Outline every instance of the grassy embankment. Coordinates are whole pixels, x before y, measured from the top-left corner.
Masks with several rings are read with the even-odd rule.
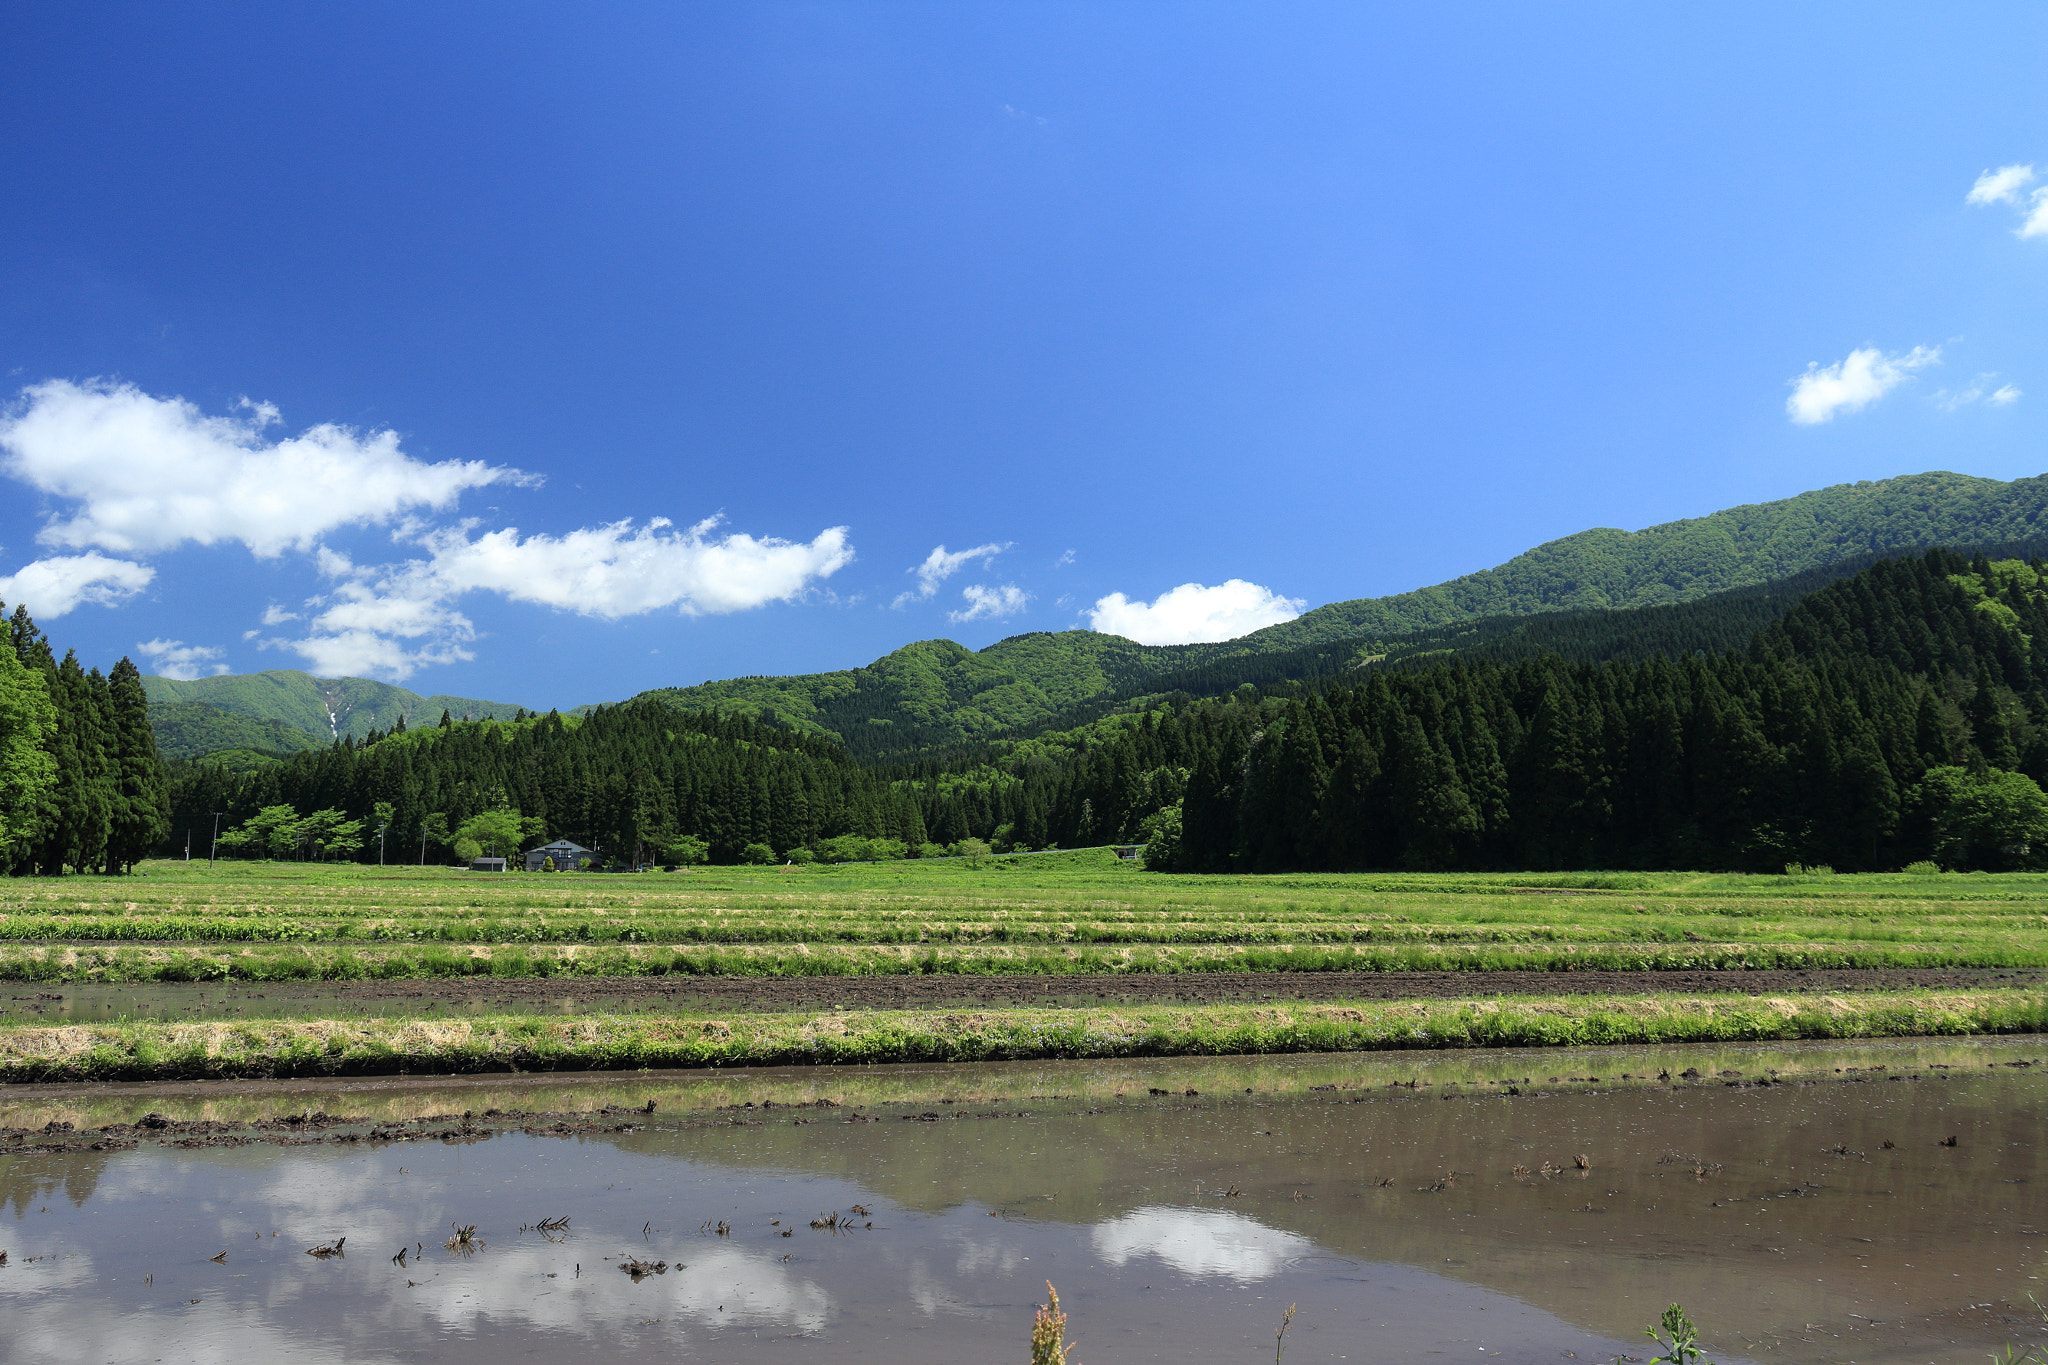
[[[680,1017],[500,1017],[458,1021],[382,1020],[88,1025],[0,1030],[0,1078],[10,1082],[542,1070],[984,1061],[1038,1058],[1111,1058],[1488,1047],[1523,1047],[1945,1036],[2041,1032],[2048,1024],[2048,991],[1884,992],[1818,1000],[1646,997],[1252,1007],[1145,1008],[735,1015],[720,1019]]]
[[[1089,851],[1013,860],[807,869],[709,869],[673,874],[493,878],[439,869],[154,863],[138,878],[14,882],[0,904],[0,978],[43,983],[332,979],[463,975],[1021,973],[1454,969],[1472,972],[1478,997],[1488,970],[2048,966],[2048,876],[1739,877],[1671,874],[1389,875],[1208,878],[1161,877]],[[901,1061],[1900,1036],[2036,1031],[2048,1017],[2048,992],[1999,990],[1877,994],[1796,1002],[1665,995],[1349,1005],[764,1015],[141,1024],[0,1029],[0,1075],[9,1079]]]

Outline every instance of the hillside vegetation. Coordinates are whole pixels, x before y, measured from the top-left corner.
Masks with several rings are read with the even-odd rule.
[[[167,759],[191,758],[238,751],[281,756],[323,746],[330,741],[274,719],[256,719],[200,702],[151,702],[147,711],[159,752]]]
[[[966,745],[1046,722],[1108,698],[1153,692],[1221,690],[1245,682],[1334,675],[1370,659],[1460,650],[1524,657],[1597,632],[1589,614],[1671,606],[1725,593],[1768,598],[1719,614],[1719,633],[1710,639],[1689,633],[1706,619],[1677,619],[1669,638],[1688,638],[1688,649],[1732,648],[1806,592],[1901,548],[1996,546],[2000,554],[2048,543],[2048,476],[2007,482],[1939,472],[1832,487],[1632,532],[1598,528],[1537,547],[1500,566],[1412,593],[1324,605],[1290,622],[1217,644],[1153,647],[1085,630],[1017,635],[975,653],[944,639],[910,644],[863,668],[809,675],[740,678],[641,694],[677,709],[745,714],[771,724],[838,739],[858,758],[889,758]],[[1547,613],[1579,613],[1580,623],[1548,629],[1526,618]],[[1641,642],[1652,623],[1644,621],[1614,628]]]
[[[511,718],[522,708],[515,704],[444,695],[423,696],[402,687],[361,678],[319,678],[299,670],[270,670],[257,673],[182,680],[144,674],[143,684],[153,708],[164,703],[202,703],[224,713],[260,722],[275,721],[325,742],[344,737],[363,739],[373,730],[388,731],[402,718],[408,727],[435,723],[445,709],[456,719]],[[240,742],[222,747],[266,748],[275,746]]]
[[[1946,472],[1930,473],[1832,486],[1772,502],[1741,506],[1633,532],[1599,527],[1535,547],[1499,566],[1414,592],[1330,604],[1232,643],[1256,649],[1285,648],[1344,638],[1402,633],[1479,617],[1565,610],[1631,608],[1682,602],[1722,591],[1753,586],[1878,552],[2025,541],[2048,534],[2048,475],[2007,482]]]
[[[1989,561],[1936,552],[1880,564],[1810,595],[1739,651],[1575,664],[1550,654],[1509,662],[1448,662],[1371,673],[1361,682],[1176,705],[1104,722],[1062,756],[1024,746],[970,782],[1060,839],[1149,837],[1148,861],[1187,870],[1778,867],[1794,862],[1876,870],[1930,859],[1952,867],[2033,866],[2048,831],[2048,657],[2033,643],[2048,634],[2048,573],[2038,561]]]

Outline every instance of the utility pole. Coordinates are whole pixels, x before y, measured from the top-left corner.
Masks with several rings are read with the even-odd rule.
[[[211,812],[214,821],[212,837],[209,848],[209,870],[213,869],[217,848],[219,819],[226,812]]]
[[[379,866],[382,867],[385,863],[385,837],[388,825],[380,825],[378,832],[379,842]]]
[[[184,860],[189,862],[191,855],[191,830],[188,826],[187,837],[185,843],[184,856]]]

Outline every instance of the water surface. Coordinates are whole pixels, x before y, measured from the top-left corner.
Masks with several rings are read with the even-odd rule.
[[[586,1354],[628,1359],[924,1362],[1023,1359],[1033,1303],[1058,1284],[1082,1362],[1269,1360],[1282,1310],[1299,1302],[1286,1361],[1589,1360],[1648,1354],[1638,1331],[1676,1298],[1701,1322],[1717,1360],[1976,1361],[2008,1340],[2036,1341],[2026,1295],[2043,1292],[2043,1081],[2025,1039],[2007,1042],[1268,1059],[626,1077],[234,1087],[53,1087],[6,1096],[6,1123],[61,1113],[99,1124],[149,1109],[175,1115],[475,1113],[494,1107],[569,1110],[663,1096],[636,1131],[554,1138],[503,1130],[461,1141],[36,1152],[0,1156],[1,1358],[9,1360],[475,1360]],[[475,1225],[484,1245],[465,1254],[442,1247],[453,1225]],[[628,1256],[670,1267],[636,1281],[616,1268]],[[832,1089],[841,1107],[787,1108]],[[346,1236],[342,1256],[305,1254]]]

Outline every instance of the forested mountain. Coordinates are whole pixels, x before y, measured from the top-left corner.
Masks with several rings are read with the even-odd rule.
[[[1373,670],[1411,668],[1451,659],[1500,661],[1550,655],[1578,663],[1743,649],[1759,630],[1822,586],[1859,572],[1888,556],[1873,553],[1769,583],[1670,606],[1493,617],[1371,641],[1345,640],[1266,654],[1225,653],[1146,675],[988,740],[911,750],[881,748],[866,755],[870,762],[922,771],[953,771],[986,763],[1041,736],[1085,733],[1090,723],[1120,712],[1152,708],[1169,699],[1211,697],[1246,686],[1263,692],[1333,678],[1356,678]],[[2048,554],[2048,538],[1971,548],[1994,559]]]
[[[205,848],[214,810],[227,812],[222,827],[230,830],[271,813],[261,846],[240,845],[257,855],[377,857],[376,830],[387,827],[385,855],[391,862],[447,858],[467,836],[482,844],[494,832],[501,851],[563,837],[607,855],[738,861],[752,845],[784,853],[842,835],[899,841],[895,853],[924,842],[924,828],[912,794],[853,762],[837,745],[730,716],[686,715],[651,702],[598,709],[587,717],[453,722],[341,742],[239,775],[209,764],[183,765],[176,774],[173,843],[195,830],[195,848]]]
[[[1020,848],[1147,840],[1154,863],[1190,870],[1680,867],[1775,869],[1788,862],[1886,868],[1931,855],[1953,866],[2026,863],[2048,835],[2048,659],[2047,565],[1938,551],[1877,564],[1805,595],[1777,588],[1666,608],[1558,616],[1462,641],[1465,655],[1422,651],[1358,668],[1202,697],[1181,693],[1063,731],[993,745],[958,762],[863,766],[832,742],[741,717],[677,711],[652,698],[575,717],[459,723],[351,739],[240,775],[202,764],[180,768],[178,820],[203,829],[205,811],[223,810],[267,851],[361,857],[380,824],[414,856],[446,856],[494,828],[508,845],[562,835],[590,847],[722,860],[827,854],[834,839],[893,840],[892,854],[969,838]]]
[[[1413,592],[1321,606],[1296,620],[1218,644],[1150,647],[1082,630],[1014,636],[975,653],[945,640],[918,642],[862,668],[812,675],[743,678],[641,694],[682,710],[733,713],[842,741],[856,756],[886,761],[961,746],[1138,695],[1343,671],[1369,658],[1486,647],[1512,654],[1568,647],[1571,638],[1607,629],[1587,627],[1594,613],[1665,607],[1720,594],[1770,590],[1780,597],[1809,589],[1903,548],[2048,544],[2048,476],[2006,483],[1945,472],[1842,485],[1632,532],[1600,528],[1548,543],[1493,569]],[[1687,647],[1716,648],[1738,644],[1771,614],[1767,603],[1722,616],[1726,634]],[[1548,629],[1526,618],[1552,612],[1579,613],[1581,623]],[[1643,623],[1630,623],[1621,633],[1640,642]],[[1673,618],[1686,631],[1703,622]]]
[[[12,873],[60,874],[66,871],[126,872],[136,860],[153,852],[165,833],[168,803],[163,766],[155,746],[139,672],[125,656],[107,675],[81,667],[73,651],[57,661],[48,640],[20,607],[6,623],[5,647],[0,649],[0,858]]]
[[[146,674],[142,681],[152,704],[200,702],[225,713],[258,721],[276,721],[325,742],[342,737],[365,738],[372,730],[389,731],[402,718],[408,727],[435,723],[445,709],[456,719],[496,717],[508,719],[523,709],[514,704],[442,695],[424,697],[405,688],[361,678],[319,678],[299,670],[272,670],[250,674],[179,680]]]
[[[916,642],[860,668],[808,675],[744,677],[640,694],[680,711],[743,715],[799,733],[834,739],[864,761],[900,761],[1047,725],[1064,728],[1138,696],[1336,674],[1378,657],[1395,660],[1435,651],[1488,652],[1499,658],[1556,648],[1570,657],[1603,629],[1585,623],[1618,609],[1662,608],[1731,592],[1787,593],[1851,571],[1885,552],[1934,546],[2013,545],[2048,536],[2048,476],[2009,483],[1940,472],[1832,487],[1632,532],[1598,528],[1537,547],[1498,567],[1410,593],[1319,606],[1296,620],[1223,643],[1156,647],[1082,630],[1015,635],[976,653],[946,639]],[[457,719],[515,715],[512,704],[417,693],[357,678],[321,679],[292,669],[187,681],[146,677],[152,703],[199,702],[254,721],[275,721],[324,740],[434,722],[444,708]],[[158,740],[179,756],[204,752],[205,730],[192,713],[164,713]],[[1722,615],[1723,636],[1710,641],[1692,633],[1693,649],[1731,646],[1770,615],[1767,602]],[[249,737],[218,746],[258,754],[289,749],[287,736]],[[1547,628],[1528,619],[1551,613],[1575,614],[1581,621]],[[1674,630],[1696,632],[1703,620],[1673,618]],[[1640,643],[1643,623],[1631,623],[1621,634]]]
[[[310,734],[278,720],[261,720],[223,710],[203,702],[149,702],[148,716],[159,750],[166,759],[191,758],[228,751],[243,751],[281,756],[327,745],[330,739]]]
[[[757,676],[647,692],[635,697],[681,710],[738,714],[844,744],[855,756],[870,757],[977,740],[1041,720],[1093,696],[1121,689],[1157,672],[1163,661],[1176,661],[1213,646],[1150,648],[1118,636],[1075,630],[1057,633],[1039,632],[1011,637],[976,653],[948,640],[916,641],[863,668],[821,674],[778,677]]]
[[[1188,870],[1709,867],[1775,870],[1788,862],[1880,869],[1927,857],[1955,866],[2025,865],[2048,853],[2048,801],[2036,784],[2048,778],[2048,567],[1934,553],[1886,562],[1809,595],[1739,651],[1576,664],[1550,654],[1508,662],[1420,664],[1285,697],[1242,694],[1123,717],[1065,759],[1023,751],[1001,769],[949,784],[1020,815],[1032,836],[1067,842],[1150,837],[1155,862]]]
[[[2048,536],[2048,475],[2007,482],[1945,472],[1831,486],[1774,502],[1742,506],[1632,532],[1600,527],[1541,545],[1494,568],[1409,593],[1330,604],[1232,643],[1265,651],[1342,639],[1397,634],[1484,616],[1662,605],[1759,584],[1879,552],[2013,542]]]

